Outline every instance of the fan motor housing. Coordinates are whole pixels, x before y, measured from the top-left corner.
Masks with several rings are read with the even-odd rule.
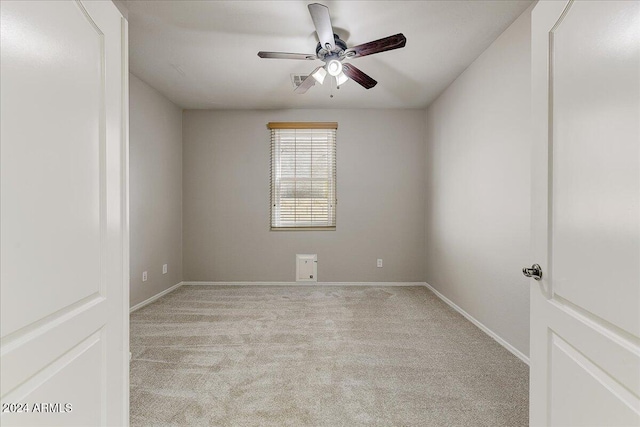
[[[342,51],[346,51],[347,47],[346,43],[341,39],[340,39],[338,35],[334,33],[334,39],[335,49],[329,53],[319,42],[316,48],[316,53],[319,59],[324,60],[331,57],[337,56]]]

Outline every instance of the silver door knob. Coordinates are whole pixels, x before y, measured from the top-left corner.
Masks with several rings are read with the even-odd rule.
[[[533,264],[531,268],[523,268],[522,271],[523,275],[527,277],[531,277],[538,281],[542,279],[542,270],[539,264]]]

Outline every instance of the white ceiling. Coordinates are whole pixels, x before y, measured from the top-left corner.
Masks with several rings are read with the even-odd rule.
[[[307,74],[323,62],[319,61],[261,59],[256,55],[259,50],[314,54],[317,39],[307,7],[312,1],[124,1],[129,13],[130,70],[182,108],[204,109],[354,108],[425,108],[530,5],[532,1],[320,1],[329,8],[335,32],[351,46],[403,32],[407,39],[406,47],[349,61],[378,81],[378,85],[368,91],[351,80],[331,94],[329,79],[302,95],[294,94],[290,74]]]

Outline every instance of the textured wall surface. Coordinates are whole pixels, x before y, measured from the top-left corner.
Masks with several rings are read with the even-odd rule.
[[[135,305],[182,281],[182,110],[134,75],[130,74],[130,252],[130,305]],[[142,271],[148,271],[148,281],[142,282]],[[168,274],[162,274],[162,264],[168,264]]]
[[[529,284],[520,271],[523,266],[531,264],[530,247],[530,9],[528,9],[427,109],[427,135],[426,165],[427,177],[426,208],[426,281],[444,295],[526,355],[529,348]]]
[[[303,110],[281,111],[219,111],[185,110],[183,114],[184,134],[184,244],[185,280],[202,281],[295,281],[295,253],[318,254],[318,280],[324,282],[357,281],[424,281],[424,187],[425,129],[424,110]],[[269,121],[335,121],[339,123],[337,134],[337,227],[335,231],[269,231],[270,185],[270,133],[266,126]],[[376,268],[376,258],[384,259],[383,268]]]

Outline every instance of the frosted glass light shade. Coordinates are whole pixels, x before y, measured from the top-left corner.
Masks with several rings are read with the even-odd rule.
[[[336,78],[337,85],[339,86],[343,84],[350,79],[346,76],[342,71]]]
[[[323,67],[319,67],[313,74],[312,72],[312,76],[319,84],[323,84],[323,82],[327,74],[327,72]]]
[[[342,64],[340,61],[336,60],[332,60],[327,63],[326,67],[327,71],[331,76],[335,77],[339,75],[342,71]]]

